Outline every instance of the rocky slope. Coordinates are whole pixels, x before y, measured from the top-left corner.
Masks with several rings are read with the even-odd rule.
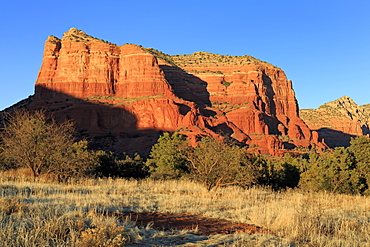
[[[370,126],[370,105],[358,106],[350,97],[344,96],[336,100],[325,104],[316,109],[304,109],[300,110],[300,116],[312,130],[317,130],[321,138],[325,139],[325,142],[331,147],[344,146],[348,146],[351,137],[370,134],[369,128]]]
[[[298,107],[291,81],[287,80],[285,74],[281,69],[249,56],[225,56],[202,52],[197,52],[191,55],[170,56],[155,50],[129,44],[118,46],[90,36],[72,27],[61,39],[51,36],[46,40],[43,61],[36,84],[34,100],[29,109],[44,108],[60,121],[67,119],[74,119],[80,132],[104,141],[102,145],[109,145],[125,151],[140,151],[144,144],[152,145],[160,131],[173,131],[181,129],[194,143],[201,135],[211,135],[218,137],[220,132],[228,134],[249,147],[251,151],[282,155],[284,147],[310,147],[325,148],[325,144],[319,141],[317,133],[311,131],[298,115]]]

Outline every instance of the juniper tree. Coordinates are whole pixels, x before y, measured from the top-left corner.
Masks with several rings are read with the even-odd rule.
[[[178,178],[188,171],[188,162],[182,153],[186,150],[188,146],[188,142],[185,135],[180,134],[176,132],[174,133],[165,132],[158,140],[158,142],[152,147],[149,158],[146,163],[150,170],[151,176],[155,178],[167,179],[170,178]]]

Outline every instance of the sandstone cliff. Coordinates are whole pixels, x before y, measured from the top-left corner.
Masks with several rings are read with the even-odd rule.
[[[61,39],[51,36],[46,40],[43,61],[36,84],[35,97],[30,109],[44,108],[58,119],[74,119],[78,128],[81,132],[91,136],[112,136],[116,138],[115,146],[123,150],[136,150],[134,137],[139,140],[138,145],[156,140],[151,134],[161,131],[174,131],[180,129],[194,141],[201,135],[212,135],[217,137],[220,132],[228,134],[246,145],[253,151],[281,155],[285,147],[325,148],[325,144],[319,141],[317,133],[311,131],[298,115],[298,107],[291,81],[287,80],[285,74],[281,69],[249,56],[225,56],[202,52],[198,52],[191,55],[170,56],[155,50],[129,44],[118,46],[90,36],[72,27]]]
[[[317,130],[321,138],[324,138],[329,147],[348,146],[351,137],[370,134],[369,128],[370,120],[370,110],[368,105],[362,106],[357,105],[350,97],[344,96],[336,100],[325,104],[316,109],[304,109],[300,110],[300,116],[312,130]]]

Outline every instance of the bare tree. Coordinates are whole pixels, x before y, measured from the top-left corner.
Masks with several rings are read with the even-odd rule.
[[[249,185],[256,181],[257,173],[256,167],[254,167],[254,163],[250,160],[246,152],[243,148],[236,145],[226,138],[222,141],[217,141],[216,139],[209,137],[203,137],[202,139],[196,148],[187,148],[186,151],[182,151],[183,154],[190,163],[190,175],[196,180],[204,184],[204,185],[209,191],[213,189],[215,190],[219,187],[223,186],[236,184],[243,185]]]
[[[53,119],[47,119],[42,111],[31,112],[24,110],[20,110],[6,116],[6,120],[4,126],[1,136],[2,143],[1,148],[1,153],[5,161],[12,162],[19,167],[26,167],[30,169],[34,177],[38,176],[42,173],[54,173],[79,172],[84,170],[75,166],[81,166],[83,162],[78,162],[79,157],[92,161],[91,157],[87,153],[87,144],[83,142],[75,143],[73,136],[74,128],[72,122],[68,121],[58,125]]]

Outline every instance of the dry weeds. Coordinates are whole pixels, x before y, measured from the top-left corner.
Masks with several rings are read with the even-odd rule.
[[[0,173],[0,241],[5,246],[180,246],[215,246],[219,245],[234,246],[370,246],[370,204],[369,197],[360,196],[338,195],[326,193],[308,193],[298,190],[275,192],[265,188],[255,188],[243,189],[239,187],[226,187],[210,193],[200,185],[189,181],[162,181],[144,180],[140,181],[116,179],[77,181],[68,185],[26,181],[21,178],[11,182]],[[208,217],[232,220],[236,222],[253,224],[270,230],[270,234],[253,234],[239,233],[223,235],[200,236],[195,234],[197,229],[185,231],[158,231],[149,226],[140,228],[128,219],[123,221],[113,216],[108,216],[107,212],[130,212],[128,211],[141,212],[183,213],[202,215]]]

